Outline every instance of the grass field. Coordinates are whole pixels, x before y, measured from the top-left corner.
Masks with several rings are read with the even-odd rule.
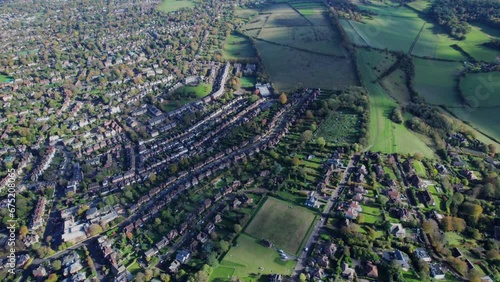
[[[231,34],[226,40],[224,45],[222,54],[225,59],[238,59],[253,58],[257,55],[253,48],[249,39],[244,36],[237,34]]]
[[[338,112],[336,111],[327,117],[320,125],[315,134],[318,137],[324,137],[327,142],[334,143],[340,145],[351,144],[356,143],[359,137],[359,117],[355,114]]]
[[[426,178],[427,176],[426,170],[422,162],[417,160],[414,160],[412,164],[418,175],[418,176]]]
[[[414,80],[415,89],[419,94],[422,97],[430,104],[437,105],[457,106],[462,104],[461,100],[457,91],[456,92],[457,76],[462,68],[462,64],[455,62],[446,62],[414,58],[415,70],[415,82]]]
[[[496,141],[496,143],[500,143],[500,131],[498,128],[498,124],[500,124],[500,115],[498,115],[499,107],[478,108],[476,107],[458,107],[456,108],[450,108],[450,111],[460,119],[466,121],[474,128],[486,135],[490,138],[494,138]],[[487,144],[493,143],[493,142],[484,138],[484,142]]]
[[[182,97],[189,98],[202,98],[209,94],[212,90],[212,85],[208,84],[200,84],[196,86],[183,86],[176,90],[175,93],[181,95]]]
[[[363,210],[361,214],[363,215],[363,223],[373,224],[374,223],[381,219],[380,214],[381,216],[380,210],[378,207],[374,207],[365,205],[362,205]]]
[[[342,58],[337,58],[300,51],[295,49],[264,42],[257,41],[256,45],[262,58],[265,67],[270,76],[275,88],[279,91],[287,91],[292,90],[298,87],[309,87],[336,90],[357,84],[352,63],[348,59]]]
[[[361,49],[357,51],[357,61],[360,72],[365,85],[370,95],[370,150],[388,153],[410,153],[421,152],[424,156],[433,157],[433,151],[416,135],[410,131],[403,125],[392,122],[389,117],[392,111],[397,105],[396,101],[389,96],[379,84],[373,81],[380,75],[374,70],[374,66],[391,65],[382,61],[391,59],[380,52],[371,50]]]
[[[300,87],[311,87],[335,90],[341,89],[347,86],[356,85],[357,81],[352,63],[346,58],[346,54],[341,45],[338,31],[328,22],[326,17],[319,25],[318,17],[325,17],[322,13],[326,8],[319,3],[300,3],[294,3],[298,13],[288,4],[275,4],[267,7],[260,15],[255,17],[241,29],[246,35],[257,38],[255,44],[267,72],[277,91],[290,91]],[[305,16],[316,17],[317,22],[310,20]],[[301,11],[305,13],[303,15],[299,13]]]
[[[402,70],[398,69],[383,79],[380,83],[381,85],[388,94],[400,104],[405,105],[403,104],[408,104],[411,100],[411,96],[409,91],[406,85],[406,74]]]
[[[247,77],[243,76],[245,77],[241,77],[240,81],[241,83],[241,87],[245,88],[250,87],[254,87],[256,82],[256,77]]]
[[[287,275],[291,275],[295,266],[295,261],[283,261],[275,248],[267,248],[262,245],[259,240],[246,234],[241,234],[238,238],[236,242],[237,245],[232,247],[222,260],[219,267],[215,269],[210,277],[210,281],[216,281],[219,279],[223,281],[229,281],[232,275],[246,281],[256,281],[256,279],[251,277],[254,274],[274,274],[272,273]],[[263,270],[259,268],[263,266]]]
[[[339,37],[332,27],[328,26],[292,26],[288,27],[284,27],[266,28],[261,31],[258,38],[295,48],[302,49],[323,54],[343,56],[344,52],[341,46],[341,42]]]
[[[246,233],[260,239],[265,239],[269,240],[278,247],[289,253],[296,254],[299,250],[300,246],[306,235],[314,220],[315,216],[312,212],[305,208],[301,207],[273,198],[267,198],[266,202],[259,210],[257,214],[245,230]]]
[[[178,10],[182,8],[190,8],[194,7],[194,2],[187,0],[163,0],[163,2],[158,6],[158,10],[168,13],[168,12],[172,12]]]
[[[492,72],[488,73],[472,73],[467,75],[461,82],[460,86],[463,93],[469,100],[473,105],[477,105],[479,107],[500,107],[500,72]]]
[[[14,79],[11,77],[4,75],[0,74],[0,83],[12,82]]]

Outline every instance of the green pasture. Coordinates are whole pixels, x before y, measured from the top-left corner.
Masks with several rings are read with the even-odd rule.
[[[415,134],[407,129],[404,125],[395,123],[390,120],[390,114],[397,105],[394,99],[389,96],[379,84],[374,82],[378,75],[373,68],[375,66],[387,64],[382,62],[389,59],[381,52],[372,50],[360,49],[357,52],[357,61],[362,80],[370,95],[370,150],[388,153],[410,153],[421,152],[424,156],[433,157],[433,151]]]
[[[458,106],[463,104],[456,89],[457,81],[457,77],[463,67],[459,62],[446,62],[414,58],[415,70],[415,75],[414,86],[419,95],[425,99],[427,103],[435,105]]]
[[[193,1],[183,0],[163,0],[159,6],[158,5],[158,10],[159,10],[166,13],[176,11],[182,8],[190,8],[194,7],[194,3]]]
[[[222,54],[225,59],[237,59],[254,58],[256,55],[256,53],[252,46],[250,41],[247,37],[237,34],[231,34],[225,41]]]
[[[289,253],[294,254],[298,252],[301,244],[305,238],[311,225],[314,221],[315,215],[308,209],[274,198],[267,198],[265,204],[261,207],[256,215],[244,231],[246,233],[260,239],[265,239],[269,240],[277,247]]]

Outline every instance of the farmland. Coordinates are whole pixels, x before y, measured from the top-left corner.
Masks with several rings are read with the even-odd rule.
[[[435,105],[443,105],[452,106],[461,105],[462,102],[456,89],[457,77],[463,66],[457,62],[445,62],[420,59],[414,59],[415,69],[415,90],[425,99],[427,103]]]
[[[320,3],[299,3],[293,3],[293,8],[288,4],[277,4],[269,6],[244,26],[242,30],[248,36],[254,38],[256,47],[266,70],[270,77],[275,88],[279,91],[289,91],[299,87],[314,87],[337,90],[348,86],[357,84],[353,66],[348,59],[341,45],[339,35],[324,13],[327,9]]]
[[[359,67],[363,81],[370,95],[370,143],[372,151],[379,151],[389,153],[397,152],[402,153],[414,153],[418,151],[429,157],[433,156],[433,151],[419,138],[402,124],[397,124],[391,121],[389,116],[392,111],[398,104],[391,98],[378,83],[374,82],[378,75],[375,70],[373,66],[381,66],[375,68],[376,69],[386,66],[390,66],[391,57],[385,56],[382,52],[362,49],[357,51],[357,58]]]
[[[473,106],[476,105],[480,107],[500,107],[500,72],[493,72],[491,73],[472,73],[467,75],[461,82],[460,86],[462,91],[464,95],[470,102]]]
[[[231,34],[227,39],[224,45],[222,55],[223,53],[223,58],[228,59],[242,59],[253,58],[257,55],[253,48],[249,39],[244,36],[237,34]]]
[[[245,230],[246,233],[260,239],[265,239],[269,240],[278,247],[289,253],[294,254],[298,252],[302,242],[305,238],[308,231],[314,220],[314,214],[305,208],[293,205],[289,203],[273,198],[267,198],[266,202],[260,209],[257,214]]]
[[[268,248],[263,246],[260,242],[260,240],[245,234],[241,234],[236,241],[236,245],[232,247],[222,260],[218,268],[215,269],[210,278],[211,282],[217,279],[221,279],[227,281],[233,276],[241,278],[246,278],[246,281],[251,281],[251,274],[256,273],[266,274],[277,273],[287,275],[291,274],[295,265],[295,261],[285,261],[281,259],[279,254],[275,248]]]
[[[166,13],[176,11],[182,8],[190,8],[194,7],[194,2],[187,0],[163,0],[163,1],[158,7],[159,10]]]

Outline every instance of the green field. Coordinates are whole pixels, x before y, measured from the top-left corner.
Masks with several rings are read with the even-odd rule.
[[[462,105],[462,102],[457,91],[456,92],[457,77],[461,69],[463,68],[461,63],[455,62],[446,62],[414,58],[415,70],[415,79],[414,83],[415,89],[419,94],[422,97],[430,104],[437,105],[457,106]]]
[[[370,150],[388,153],[410,153],[421,152],[424,156],[433,157],[433,152],[417,135],[410,131],[403,125],[392,122],[389,117],[392,111],[397,105],[396,101],[388,95],[380,85],[374,82],[379,74],[374,70],[374,66],[385,66],[391,64],[383,61],[392,59],[378,51],[359,49],[357,52],[357,61],[362,79],[370,95]]]
[[[406,85],[406,74],[402,70],[398,69],[394,71],[380,82],[381,85],[388,94],[399,103],[403,105],[408,104],[411,100],[411,96],[409,91]]]
[[[425,168],[422,162],[417,160],[414,160],[412,164],[418,175],[418,176],[423,177],[427,177],[426,169]]]
[[[350,113],[344,113],[336,111],[327,117],[320,125],[315,134],[318,137],[324,137],[327,142],[334,143],[340,145],[352,144],[357,142],[359,137],[359,119],[358,115]]]
[[[362,23],[349,20],[350,22],[342,25],[350,24],[352,27],[346,30],[352,42],[360,42],[359,38],[361,38],[368,46],[382,49],[387,48],[390,50],[408,52],[424,23],[422,19],[415,17],[396,17],[390,16],[378,17],[376,16],[371,19],[367,19]]]
[[[0,83],[5,83],[14,81],[14,78],[4,75],[0,74]]]
[[[163,0],[163,2],[158,6],[158,10],[159,10],[166,13],[171,12],[178,10],[182,8],[190,8],[194,7],[194,2],[187,0]]]
[[[251,44],[251,43],[247,37],[237,34],[231,34],[226,40],[224,45],[222,54],[225,59],[239,59],[254,58],[256,55],[256,53]]]
[[[232,276],[237,277],[246,281],[256,281],[256,278],[252,279],[252,274],[276,274],[291,275],[295,266],[295,261],[285,261],[281,259],[278,251],[274,248],[266,248],[261,244],[259,239],[254,238],[246,234],[241,234],[236,241],[236,246],[233,246],[225,256],[221,262],[219,267],[215,269],[210,277],[210,281],[218,281],[219,279],[223,281],[229,281]]]
[[[178,94],[184,98],[202,98],[209,94],[212,90],[212,85],[208,84],[200,84],[196,86],[183,86],[176,90],[174,94]]]
[[[288,91],[293,90],[298,87],[309,87],[336,90],[342,89],[348,86],[357,85],[353,65],[347,58],[338,58],[301,51],[291,48],[277,45],[265,42],[257,41],[256,44],[266,69],[269,74],[274,86],[277,91]]]
[[[243,76],[245,77],[241,77],[240,81],[241,83],[241,87],[246,88],[253,88],[255,86],[256,82],[256,77],[247,77]]]
[[[489,73],[471,73],[466,76],[461,82],[460,86],[463,93],[468,99],[473,106],[484,107],[500,107],[500,72],[491,72]]]
[[[267,198],[266,202],[259,210],[254,218],[244,231],[257,238],[270,240],[275,246],[289,253],[296,254],[299,250],[301,245],[314,221],[315,215],[307,209],[284,201],[273,198]]]
[[[338,31],[329,23],[327,18],[322,13],[326,8],[316,3],[295,3],[300,13],[301,9],[305,14],[300,14],[287,4],[277,4],[269,6],[242,28],[243,32],[248,36],[256,38],[255,44],[264,66],[271,79],[277,91],[290,91],[300,87],[310,87],[337,90],[357,84],[354,67],[347,57],[341,45]],[[305,15],[315,17],[315,21],[307,19]],[[318,17],[324,17],[320,22]]]
[[[466,121],[475,129],[481,132],[486,135],[490,138],[495,138],[496,143],[500,143],[500,130],[497,128],[500,123],[500,115],[498,115],[499,107],[477,108],[479,107],[458,107],[456,108],[450,108],[449,110],[460,119]],[[483,140],[479,139],[487,144],[493,143],[493,142],[484,138]]]

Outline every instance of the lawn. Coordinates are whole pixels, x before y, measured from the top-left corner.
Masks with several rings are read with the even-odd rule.
[[[462,102],[456,89],[457,81],[457,77],[463,67],[459,62],[446,62],[414,58],[415,70],[415,82],[414,80],[415,89],[419,94],[419,95],[425,99],[427,103],[435,105],[458,106],[462,105]]]
[[[11,77],[4,75],[0,74],[0,83],[2,83],[11,82],[15,80]]]
[[[472,106],[483,107],[500,107],[500,72],[490,72],[488,73],[471,73],[467,75],[462,80],[460,86],[464,96],[468,98]]]
[[[246,234],[241,234],[236,241],[236,246],[232,247],[222,260],[219,267],[215,269],[210,278],[210,282],[219,279],[227,281],[231,278],[227,276],[234,276],[247,281],[257,281],[251,278],[252,274],[276,274],[291,275],[296,263],[295,261],[283,261],[275,248],[265,248],[260,242],[260,240]]]
[[[175,91],[175,94],[179,95],[184,98],[192,98],[190,99],[202,98],[208,95],[212,90],[212,85],[208,84],[200,84],[196,86],[188,86],[190,85],[180,87],[180,88]]]
[[[241,77],[240,81],[241,83],[241,87],[244,88],[253,88],[255,86],[256,82],[256,77],[247,77],[243,76],[245,77]]]
[[[397,105],[396,101],[389,96],[379,84],[374,82],[378,75],[374,70],[374,66],[387,65],[387,63],[383,63],[384,60],[390,60],[381,52],[363,49],[357,50],[357,61],[361,76],[370,96],[370,149],[373,151],[378,151],[386,153],[410,153],[421,152],[424,156],[433,157],[433,151],[417,135],[410,131],[403,125],[392,122],[389,117],[392,111]]]
[[[422,162],[417,160],[414,160],[412,164],[417,173],[418,176],[426,178],[427,176],[426,170]]]
[[[176,11],[182,8],[190,8],[194,7],[194,2],[186,0],[163,0],[163,2],[158,6],[158,10],[159,10],[166,13]]]
[[[364,205],[362,205],[363,211],[361,214],[363,215],[363,223],[372,224],[376,222],[381,219],[380,214],[381,216],[380,209],[377,207],[370,206]]]
[[[270,240],[273,244],[289,253],[296,254],[300,247],[314,221],[315,215],[306,208],[294,205],[290,203],[273,198],[267,198],[265,204],[261,207],[256,215],[246,228],[245,232],[257,238]]]
[[[356,143],[359,137],[359,119],[358,115],[351,113],[344,113],[341,111],[336,111],[329,115],[320,125],[315,134],[318,137],[324,137],[327,142],[334,143],[340,145],[344,145],[349,144]]]
[[[239,34],[233,33],[226,40],[224,45],[222,54],[225,59],[240,59],[253,58],[257,55],[251,44],[250,40],[246,37]]]
[[[463,244],[463,240],[464,238],[459,234],[455,232],[445,232],[445,235],[448,241],[448,244],[451,245],[461,245]]]

